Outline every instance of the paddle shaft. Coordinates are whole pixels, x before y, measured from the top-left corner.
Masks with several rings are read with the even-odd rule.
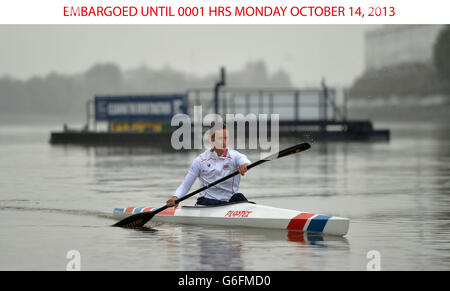
[[[129,227],[138,227],[143,225],[151,219],[155,215],[163,211],[169,207],[165,205],[161,207],[148,212],[143,212],[135,214],[131,216],[127,217],[112,226]],[[262,159],[247,166],[247,170],[257,166],[265,162],[290,155],[309,149],[311,146],[307,143],[301,143],[303,144],[296,145],[269,156],[264,159]],[[191,197],[196,194],[216,185],[240,173],[236,171],[220,179],[197,190],[190,193],[179,199],[175,200],[175,205]]]
[[[259,160],[247,166],[247,170],[248,170],[270,160],[283,157],[288,155],[297,153],[303,150],[309,149],[310,145],[305,143],[303,148],[300,148],[296,151],[293,150],[296,149],[300,146],[297,145],[286,149],[280,152],[278,152],[264,159]],[[205,186],[186,195],[176,200],[174,203],[177,204],[201,192],[222,182],[234,176],[239,174],[239,171],[236,171],[212,183]],[[160,212],[170,207],[166,205],[152,211],[155,215]]]

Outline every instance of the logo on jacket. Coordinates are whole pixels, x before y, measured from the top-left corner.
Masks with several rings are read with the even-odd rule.
[[[224,169],[228,169],[229,167],[229,165],[226,165],[222,168]]]

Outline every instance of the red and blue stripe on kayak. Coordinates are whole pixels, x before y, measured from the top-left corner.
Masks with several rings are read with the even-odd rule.
[[[116,208],[115,207],[114,212],[125,213],[135,214],[143,212],[151,211],[157,207],[128,207],[126,208]],[[179,209],[177,208],[169,208],[157,214],[160,215],[174,215],[176,209]]]

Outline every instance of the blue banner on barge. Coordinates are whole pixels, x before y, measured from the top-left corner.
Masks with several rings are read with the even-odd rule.
[[[158,95],[136,96],[96,96],[94,101],[95,105],[95,121],[170,121],[174,115],[179,113],[183,114],[187,114],[186,95],[181,94],[177,95]]]

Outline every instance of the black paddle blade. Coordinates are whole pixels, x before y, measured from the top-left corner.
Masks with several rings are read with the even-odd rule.
[[[294,154],[298,153],[302,151],[308,150],[312,146],[308,143],[302,143],[290,147],[279,152],[271,155],[253,164],[260,163],[262,163],[262,161],[268,161],[280,158]]]
[[[144,212],[132,215],[125,218],[119,221],[112,226],[118,227],[131,228],[136,228],[141,227],[149,221],[155,214],[153,211],[147,211],[149,212]]]
[[[291,147],[281,151],[278,155],[278,159],[279,158],[295,154],[309,149],[312,146],[308,143],[303,143]]]

